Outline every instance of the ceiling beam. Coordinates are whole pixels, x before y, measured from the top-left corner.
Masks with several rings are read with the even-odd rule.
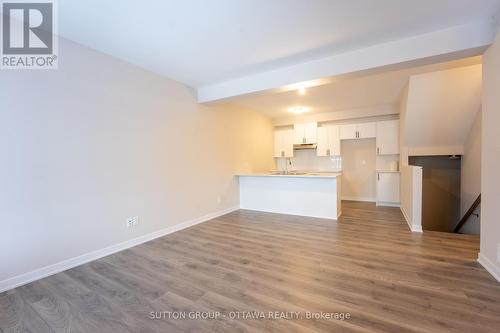
[[[477,21],[463,25],[384,43],[307,62],[242,77],[222,82],[205,85],[197,89],[197,98],[199,103],[206,103],[229,99],[235,97],[265,91],[298,87],[296,83],[307,82],[308,86],[325,84],[333,77],[370,72],[375,72],[392,68],[397,69],[446,61],[482,54],[487,47],[493,42],[496,33],[495,22],[491,20]]]

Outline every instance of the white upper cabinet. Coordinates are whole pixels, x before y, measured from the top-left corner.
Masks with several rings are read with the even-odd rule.
[[[347,124],[345,125],[340,125],[340,138],[341,140],[350,139],[356,139],[357,137],[357,125],[355,124]]]
[[[377,127],[377,137],[376,141],[377,147],[377,154],[382,155],[399,154],[399,120],[391,120],[387,121],[383,121],[377,122],[376,129]]]
[[[291,130],[278,130],[274,132],[274,157],[293,157],[294,131],[290,129]]]
[[[328,128],[326,127],[318,127],[317,132],[317,156],[328,156],[329,141],[329,137]]]
[[[363,123],[357,124],[358,136],[358,138],[375,138],[376,136],[376,123],[372,122],[368,123]]]
[[[312,122],[308,123],[294,124],[293,136],[294,138],[294,144],[312,144],[317,142],[317,122]]]
[[[316,122],[313,122],[305,124],[305,128],[304,132],[305,132],[306,143],[317,143],[317,129],[318,127]]]
[[[339,126],[325,126],[317,128],[317,156],[340,156],[340,145]]]
[[[370,123],[348,124],[340,125],[340,140],[351,139],[368,138],[372,138],[376,137],[376,123],[372,122]]]

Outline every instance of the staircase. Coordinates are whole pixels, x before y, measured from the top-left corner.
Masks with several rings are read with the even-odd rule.
[[[480,193],[474,202],[462,218],[455,227],[453,231],[455,233],[459,233],[460,230],[469,219],[481,202],[481,195]]]

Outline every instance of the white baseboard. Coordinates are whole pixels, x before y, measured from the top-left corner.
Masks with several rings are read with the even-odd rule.
[[[477,261],[499,282],[500,282],[500,267],[493,262],[489,259],[479,253]]]
[[[353,201],[370,202],[376,202],[376,198],[366,197],[348,196],[342,196],[342,200]]]
[[[414,225],[413,224],[410,228],[411,231],[414,232],[422,233],[423,231],[422,226]]]
[[[422,233],[423,231],[422,226],[420,225],[413,225],[406,212],[402,205],[401,207],[400,205],[400,209],[408,225],[410,230],[413,232],[418,232]]]
[[[401,206],[400,203],[390,202],[377,202],[376,204],[377,206],[386,207],[394,207],[399,208]]]
[[[88,253],[72,258],[26,273],[4,280],[0,281],[0,293],[26,284],[43,278],[69,269],[98,259],[112,254],[141,244],[152,240],[190,227],[210,220],[229,213],[238,210],[240,206],[236,206],[223,210],[215,212],[169,227],[126,241],[116,244]]]

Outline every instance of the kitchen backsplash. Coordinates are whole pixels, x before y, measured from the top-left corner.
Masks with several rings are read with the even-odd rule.
[[[334,172],[342,170],[342,160],[340,156],[324,157],[317,157],[315,149],[309,149],[307,150],[298,150],[294,151],[294,157],[290,158],[291,162],[288,166],[288,170],[302,170],[315,171]],[[277,170],[285,170],[285,158],[276,158]]]

